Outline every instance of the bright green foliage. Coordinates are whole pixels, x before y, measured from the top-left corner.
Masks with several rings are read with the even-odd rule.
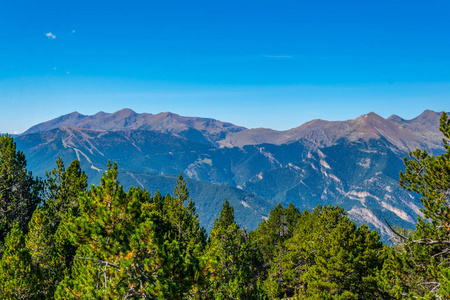
[[[272,251],[272,256],[267,264],[269,269],[264,285],[266,291],[271,299],[277,299],[282,295],[287,295],[291,296],[297,293],[303,287],[302,275],[308,268],[314,264],[313,256],[306,256],[304,248],[308,243],[304,244],[304,240],[312,236],[318,224],[318,218],[322,209],[320,206],[314,210],[312,214],[308,211],[304,211],[297,219],[296,230],[290,234],[289,239],[285,238],[282,242],[277,245],[276,251]],[[272,243],[276,243],[277,236],[275,235],[271,238]],[[276,216],[275,212],[280,205],[272,210],[271,215]],[[260,227],[264,224],[263,222]]]
[[[450,121],[444,112],[440,121],[440,129],[444,136],[445,153],[437,156],[433,156],[419,149],[410,153],[410,159],[405,158],[406,171],[400,174],[400,185],[404,188],[422,195],[421,200],[424,208],[422,210],[424,217],[418,217],[415,231],[404,237],[400,234],[396,234],[399,240],[398,245],[393,248],[385,265],[383,276],[386,287],[395,298],[412,297],[423,297],[432,299],[437,296],[446,298],[450,298],[449,274],[450,264],[449,258],[450,250]]]
[[[190,287],[190,293],[192,297],[201,297],[204,292],[205,279],[203,275],[200,271],[202,262],[201,258],[206,242],[206,233],[204,229],[200,224],[193,200],[189,197],[189,193],[186,187],[186,183],[181,174],[180,174],[174,189],[174,196],[168,195],[162,198],[158,191],[152,200],[154,209],[162,216],[162,221],[158,221],[159,232],[163,235],[163,239],[165,243],[171,242],[171,244],[175,243],[179,249],[182,261],[186,265],[187,269],[182,273],[185,277],[190,278],[190,282],[185,284],[184,288]]]
[[[0,243],[2,243],[15,222],[19,227],[22,232],[27,232],[28,228],[28,223],[36,207],[41,202],[40,193],[42,189],[42,182],[32,177],[32,174],[27,172],[26,167],[26,161],[25,156],[22,151],[18,151],[12,137],[7,136],[0,136]]]
[[[45,299],[53,298],[54,293],[59,282],[63,279],[64,275],[65,266],[63,258],[60,254],[59,248],[59,244],[55,242],[55,238],[51,231],[50,221],[47,216],[43,213],[42,209],[38,207],[35,211],[29,225],[29,231],[26,238],[26,248],[31,255],[33,264],[39,271],[40,279],[36,287],[40,298]]]
[[[45,183],[45,202],[42,208],[37,207],[29,224],[29,230],[26,241],[26,246],[32,256],[33,263],[39,270],[41,275],[38,287],[40,297],[46,299],[53,298],[54,293],[58,284],[63,280],[65,273],[70,271],[76,249],[76,247],[70,243],[64,224],[60,225],[62,221],[66,219],[70,209],[72,214],[77,211],[78,203],[78,196],[85,191],[87,176],[80,170],[78,161],[73,161],[67,170],[65,170],[62,160],[58,159],[56,168],[50,173],[47,173],[47,179]]]
[[[215,220],[213,227],[216,231],[220,228],[222,228],[226,229],[235,222],[234,219],[234,207],[230,206],[228,200],[225,200],[221,211],[218,219]]]
[[[66,170],[63,162],[60,157],[56,162],[56,167],[50,172],[46,172],[47,179],[45,182],[45,196],[46,200],[44,205],[44,209],[50,220],[53,234],[54,233],[67,212],[71,209],[73,214],[77,215],[78,201],[80,194],[85,192],[87,187],[87,175],[83,172],[81,170],[79,161],[75,160],[72,162]]]
[[[285,241],[283,248],[275,259],[269,272],[269,277],[265,284],[266,288],[274,299],[286,293],[289,296],[297,295],[302,298],[321,299],[374,299],[379,297],[379,289],[376,279],[376,272],[382,267],[382,260],[380,254],[383,245],[379,240],[379,235],[365,226],[357,227],[355,223],[348,219],[344,210],[338,207],[319,207],[310,214],[306,212],[299,219],[292,238]]]
[[[163,201],[163,213],[164,217],[174,228],[173,232],[168,233],[167,238],[176,240],[179,244],[182,251],[183,255],[187,254],[191,255],[195,253],[197,254],[204,248],[206,241],[206,234],[204,228],[200,226],[198,216],[196,213],[195,204],[189,196],[189,193],[182,175],[180,174],[174,189],[174,193],[175,197],[167,195]]]
[[[8,234],[5,240],[3,256],[0,262],[0,299],[39,299],[37,293],[40,274],[38,269],[33,265],[32,256],[25,246],[25,237],[19,228],[18,224],[14,224],[11,230]]]
[[[292,237],[295,228],[302,215],[294,205],[291,204],[285,209],[279,204],[271,210],[268,219],[262,221],[257,230],[251,233],[252,240],[256,242],[261,253],[262,257],[260,280],[264,283],[264,288],[267,294],[273,298],[277,298],[280,292],[280,282],[283,280],[281,274],[285,271],[281,266],[280,258],[287,253],[286,249],[283,245],[285,241]]]
[[[284,241],[292,237],[295,228],[301,214],[293,204],[289,204],[288,208],[284,209],[280,203],[270,211],[269,217],[267,220],[263,220],[256,231],[254,232],[252,237],[256,239],[265,261],[268,264],[271,259],[273,259],[274,255],[280,251],[280,248]]]
[[[46,187],[45,192],[46,200],[43,206],[43,211],[49,221],[50,232],[51,232],[59,260],[60,265],[65,271],[70,273],[77,247],[70,241],[66,226],[67,221],[71,216],[78,217],[79,198],[86,192],[87,184],[87,175],[81,170],[79,161],[74,160],[66,170],[61,159],[59,158],[56,162],[57,167],[47,174]],[[57,272],[58,276],[55,280],[60,281],[63,279],[63,273]]]
[[[234,208],[230,207],[228,201],[224,201],[223,208],[218,219],[215,220],[210,236],[205,254],[209,263],[206,264],[207,270],[208,285],[207,296],[213,299],[263,299],[263,294],[258,284],[259,266],[261,265],[260,254],[255,243],[252,243],[249,236],[245,230],[241,230],[234,220]]]
[[[91,188],[90,192],[80,198],[79,207],[79,216],[68,216],[66,227],[72,242],[79,246],[74,262],[71,276],[67,276],[58,287],[55,298],[91,299],[134,298],[182,299],[192,288],[192,282],[196,282],[196,263],[183,256],[177,241],[164,239],[166,229],[171,227],[171,224],[166,224],[152,201],[148,193],[137,188],[131,188],[126,194],[117,181],[117,165],[111,166],[109,163],[107,173],[102,177],[100,186]]]
[[[364,225],[357,227],[355,223],[344,217],[345,213],[342,208],[332,209],[326,208],[319,218],[319,227],[312,238],[312,242],[308,248],[317,251],[314,255],[314,264],[304,273],[303,277],[306,284],[304,293],[310,297],[318,297],[322,299],[373,299],[380,298],[379,288],[376,279],[376,273],[382,266],[382,260],[380,254],[382,247],[378,233],[370,230]]]

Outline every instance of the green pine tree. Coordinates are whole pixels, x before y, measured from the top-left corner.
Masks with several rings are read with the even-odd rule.
[[[8,299],[12,300],[19,299],[39,299],[38,289],[41,275],[38,268],[35,267],[32,260],[32,256],[25,245],[25,238],[17,223],[15,223],[8,234],[5,240],[3,255],[0,261],[0,299]]]
[[[205,265],[208,282],[207,296],[213,299],[263,299],[264,295],[259,285],[258,279],[261,261],[259,252],[256,243],[252,242],[247,232],[239,227],[234,220],[234,208],[229,206],[228,201],[225,201],[221,212],[219,218],[215,220],[210,236],[205,254],[207,261]]]
[[[56,162],[56,167],[50,172],[46,172],[45,191],[44,195],[45,197],[44,210],[47,216],[49,217],[52,229],[52,233],[55,233],[60,223],[70,208],[73,214],[77,215],[78,204],[78,200],[81,194],[85,192],[87,187],[87,175],[81,170],[79,161],[74,160],[66,170],[61,157]]]
[[[130,298],[167,299],[182,299],[187,295],[195,292],[192,287],[195,281],[197,263],[190,261],[183,255],[177,240],[170,240],[166,238],[166,229],[171,228],[172,224],[166,224],[164,218],[157,209],[148,192],[142,190],[138,188],[132,188],[125,193],[117,180],[117,164],[108,164],[108,170],[102,178],[100,186],[92,187],[89,193],[80,198],[78,216],[69,216],[66,222],[66,228],[70,240],[79,247],[76,254],[71,275],[66,276],[64,280],[58,287],[56,294],[56,299],[118,299]]]
[[[40,278],[37,288],[39,297],[43,299],[52,299],[57,286],[64,276],[65,266],[63,256],[60,255],[59,246],[55,241],[54,235],[51,231],[52,228],[49,219],[40,207],[37,207],[29,224],[29,231],[26,237],[26,248],[29,252],[31,256],[33,265],[39,270]]]
[[[286,240],[272,261],[268,277],[264,284],[266,290],[273,300],[283,295],[294,297],[312,299],[376,299],[381,297],[381,290],[377,283],[377,272],[382,266],[383,260],[381,255],[382,245],[376,232],[370,230],[365,226],[357,227],[355,223],[348,219],[344,210],[339,207],[323,207],[319,206],[311,213],[305,211],[298,219],[292,238]]]
[[[393,230],[397,243],[388,253],[387,261],[380,277],[386,289],[390,291],[391,296],[398,299],[406,297],[420,297],[428,299],[443,298],[450,298],[450,216],[450,120],[445,112],[440,118],[440,130],[444,136],[443,140],[445,152],[440,155],[432,156],[425,150],[418,149],[409,153],[410,159],[404,158],[406,170],[400,173],[400,184],[403,188],[421,195],[423,217],[419,216],[414,231],[410,232],[394,229]]]
[[[16,149],[16,145],[11,136],[0,136],[0,245],[14,224],[17,223],[22,232],[27,232],[28,228],[28,224],[36,207],[41,201],[40,195],[42,190],[42,182],[32,176],[31,172],[27,172],[26,167],[26,161],[24,153]]]

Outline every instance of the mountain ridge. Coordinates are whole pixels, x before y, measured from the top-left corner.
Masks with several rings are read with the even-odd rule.
[[[22,135],[41,132],[64,126],[70,126],[78,128],[104,130],[150,130],[159,132],[176,134],[195,142],[199,142],[219,147],[240,147],[267,143],[280,145],[305,139],[312,147],[330,146],[338,140],[342,138],[352,141],[386,138],[399,152],[408,152],[420,147],[430,150],[440,149],[441,135],[438,129],[439,120],[441,113],[427,110],[414,118],[406,120],[396,115],[392,115],[386,119],[373,112],[346,121],[330,121],[319,119],[312,120],[289,130],[279,131],[268,128],[255,128],[251,129],[210,118],[192,117],[186,117],[170,112],[164,112],[156,114],[144,113],[139,114],[130,109],[123,109],[112,113],[99,112],[93,115],[83,115],[77,112],[73,112],[33,126],[26,131]]]
[[[111,113],[99,112],[93,115],[82,115],[77,112],[73,112],[33,126],[24,132],[22,135],[42,132],[64,126],[69,126],[86,129],[109,130],[118,130],[122,129],[127,130],[151,130],[166,133],[173,133],[188,137],[192,140],[197,139],[205,143],[215,144],[217,140],[221,140],[226,133],[240,131],[246,128],[239,126],[209,118],[191,117],[184,117],[174,113],[166,112],[155,114],[144,113],[139,114],[130,109],[124,109]]]

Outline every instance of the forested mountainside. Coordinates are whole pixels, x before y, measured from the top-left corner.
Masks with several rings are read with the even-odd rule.
[[[35,126],[14,139],[27,156],[30,170],[41,177],[52,167],[56,158],[61,157],[66,164],[77,158],[88,176],[90,183],[98,184],[108,160],[117,161],[120,169],[119,178],[125,187],[138,186],[149,188],[156,186],[151,182],[170,182],[172,187],[175,177],[182,173],[187,180],[189,189],[193,191],[198,209],[208,213],[200,216],[201,223],[208,229],[212,227],[214,218],[218,216],[221,201],[228,199],[235,208],[237,223],[253,230],[276,203],[293,204],[300,209],[312,209],[319,204],[340,205],[349,211],[350,218],[359,224],[366,223],[387,238],[390,232],[383,219],[406,228],[413,228],[420,206],[418,195],[406,192],[397,185],[399,171],[404,170],[403,157],[418,147],[437,154],[443,151],[441,140],[442,136],[438,129],[440,113],[428,111],[411,120],[405,120],[395,115],[385,119],[371,112],[353,120],[334,122],[315,120],[288,131],[275,131],[267,129],[248,129],[228,123],[206,118],[184,117],[172,113],[150,114],[138,114],[128,109],[109,114],[101,112],[92,116],[85,116],[75,112]],[[159,187],[166,194],[169,184],[163,184]]]
[[[0,299],[402,299],[407,298],[444,299],[450,296],[449,226],[450,222],[449,194],[450,180],[450,120],[445,113],[441,116],[440,129],[444,136],[443,143],[445,151],[439,155],[431,155],[417,148],[404,163],[406,168],[400,175],[399,185],[404,189],[419,194],[423,217],[419,216],[413,231],[386,223],[393,237],[389,244],[383,244],[378,233],[364,225],[359,226],[350,220],[342,207],[318,204],[314,209],[301,211],[293,203],[284,206],[280,203],[271,209],[267,218],[262,220],[255,230],[249,231],[235,222],[235,209],[225,200],[209,234],[200,224],[195,203],[190,194],[183,176],[179,175],[172,193],[164,195],[157,191],[152,194],[140,187],[123,188],[118,179],[118,164],[108,162],[99,183],[88,188],[88,177],[81,167],[79,160],[74,160],[66,167],[61,158],[57,159],[53,169],[43,178],[35,177],[27,169],[26,157],[9,135],[0,137]],[[320,152],[320,158],[325,162],[326,153]]]

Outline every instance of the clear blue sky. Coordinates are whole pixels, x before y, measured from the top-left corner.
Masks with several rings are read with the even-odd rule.
[[[450,111],[450,1],[423,1],[372,0],[336,1],[284,1],[169,1],[94,1],[60,1],[2,0],[0,7],[0,132],[22,132],[32,125],[74,111],[91,115],[99,111],[113,112],[126,107],[136,111],[154,113],[170,111],[183,115],[211,117],[249,127],[268,127],[276,129],[289,129],[315,118],[333,120],[348,119],[373,111],[385,117],[394,113],[406,118],[412,118],[426,109]]]

